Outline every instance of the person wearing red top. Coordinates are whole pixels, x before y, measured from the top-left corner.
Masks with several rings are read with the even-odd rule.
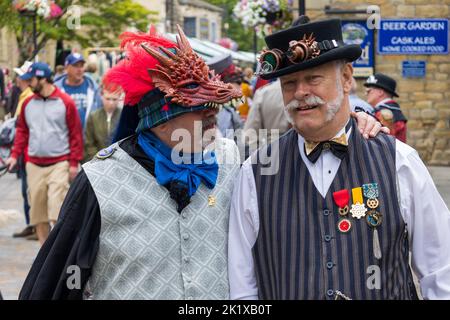
[[[364,85],[366,88],[367,102],[374,108],[375,116],[382,124],[390,129],[390,134],[394,136],[399,140],[406,143],[407,131],[407,119],[400,108],[400,105],[392,99],[399,96],[396,92],[396,81],[392,78],[386,75],[380,73],[376,73],[367,79]]]
[[[52,73],[48,65],[44,63],[34,63],[22,77],[31,80],[30,86],[35,94],[25,100],[16,128],[16,136],[10,158],[6,162],[10,171],[16,165],[18,156],[26,151],[28,155],[28,161],[26,165],[27,178],[30,196],[30,223],[36,226],[36,232],[41,245],[45,242],[50,230],[50,226],[56,222],[61,206],[69,187],[69,182],[74,179],[78,172],[79,164],[83,156],[83,142],[81,124],[74,101],[68,95],[60,91],[52,82]]]

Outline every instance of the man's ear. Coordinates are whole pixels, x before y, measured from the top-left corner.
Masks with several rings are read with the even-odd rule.
[[[342,74],[343,80],[343,84],[342,82],[344,92],[345,94],[349,94],[350,90],[351,91],[353,75],[353,67],[351,63],[346,63],[343,68]]]
[[[374,93],[373,95],[378,99],[381,99],[384,95],[384,91],[376,87],[373,87],[372,90]]]

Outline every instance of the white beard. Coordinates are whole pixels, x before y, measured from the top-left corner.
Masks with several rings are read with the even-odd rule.
[[[336,98],[333,100],[327,103],[327,111],[326,120],[327,122],[332,120],[340,109],[341,108],[344,97],[344,95],[341,81],[339,80],[337,84],[337,90],[338,94]]]

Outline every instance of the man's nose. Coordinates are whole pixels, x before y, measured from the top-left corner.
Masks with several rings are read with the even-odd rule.
[[[295,99],[299,100],[303,100],[309,96],[310,94],[310,90],[309,86],[305,83],[298,83],[296,90],[294,94]]]

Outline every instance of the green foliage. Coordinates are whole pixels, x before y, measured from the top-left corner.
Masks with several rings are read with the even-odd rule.
[[[42,49],[49,39],[60,40],[67,40],[79,42],[83,47],[94,46],[116,46],[119,42],[118,35],[130,27],[143,31],[147,31],[148,25],[154,21],[153,15],[157,13],[149,10],[131,0],[59,0],[55,2],[60,6],[64,13],[60,18],[49,20],[37,17],[37,45],[38,49]],[[20,53],[21,62],[27,59],[33,58],[33,18],[20,15],[11,5],[11,1],[7,0],[0,0],[0,28],[5,27],[15,33]],[[67,9],[73,5],[80,6],[81,10],[80,29],[68,27],[75,19],[67,14]]]
[[[239,46],[239,50],[253,52],[254,50],[254,30],[246,28],[238,21],[235,21],[232,16],[233,9],[238,0],[205,0],[208,2],[224,9],[224,14],[223,25],[228,24],[228,29],[222,28],[222,36],[230,38],[237,42]],[[261,37],[257,37],[257,51],[259,51],[264,47],[264,41]]]

